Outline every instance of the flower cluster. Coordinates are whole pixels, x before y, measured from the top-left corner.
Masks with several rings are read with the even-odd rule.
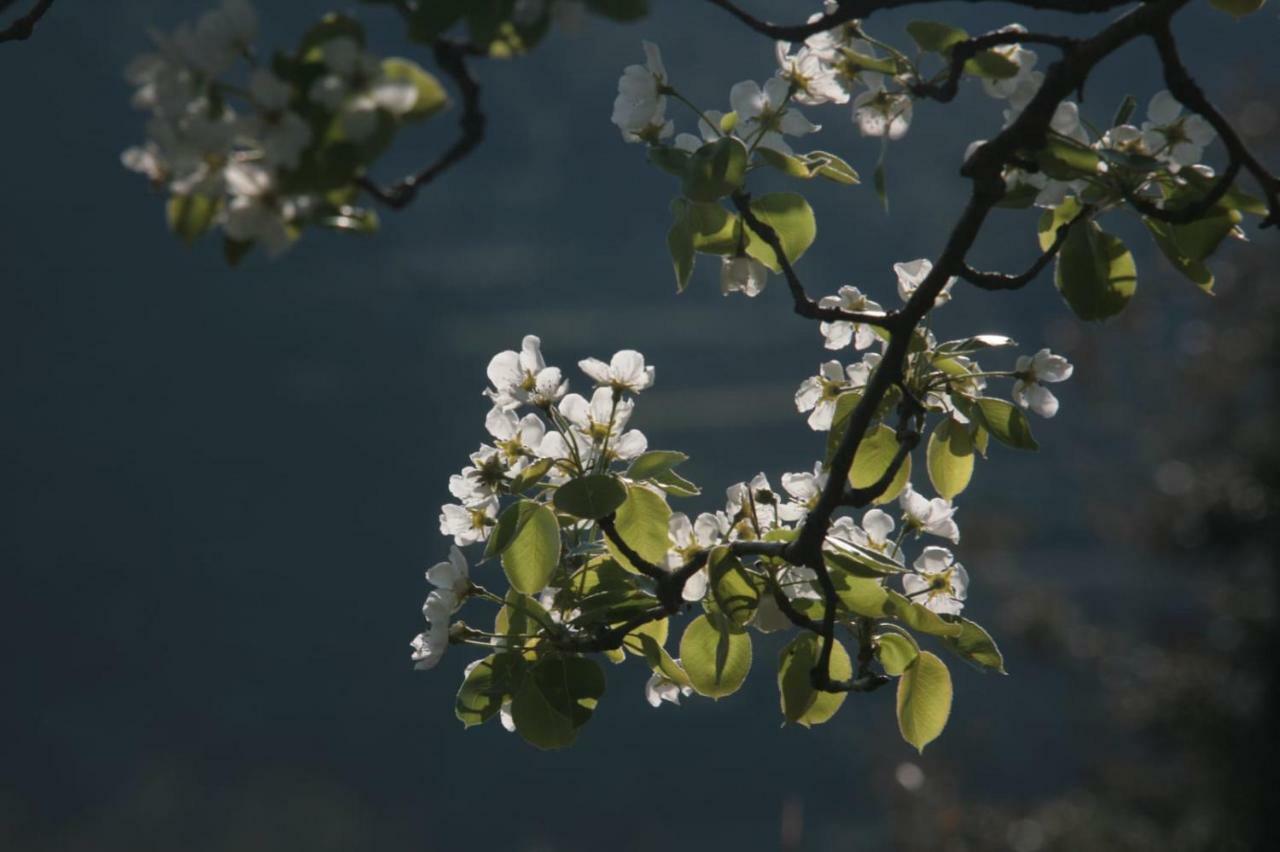
[[[294,56],[278,55],[268,64],[256,57],[257,15],[247,0],[224,0],[221,6],[168,34],[153,33],[156,50],[135,58],[125,72],[135,89],[133,105],[149,112],[146,143],[125,150],[121,161],[170,195],[168,214],[171,228],[188,241],[219,225],[227,238],[229,256],[234,260],[255,244],[274,256],[288,249],[306,224],[346,230],[367,230],[377,225],[372,213],[351,205],[357,190],[353,181],[388,142],[399,123],[429,115],[446,105],[444,91],[431,75],[406,60],[382,60],[366,52],[358,23],[332,15],[312,30]]]

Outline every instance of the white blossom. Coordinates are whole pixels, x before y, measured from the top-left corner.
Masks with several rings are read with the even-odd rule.
[[[571,458],[575,449],[585,468],[589,467],[602,452],[607,459],[631,460],[644,453],[648,446],[646,437],[637,430],[626,430],[626,425],[634,409],[634,401],[627,399],[616,399],[611,388],[603,387],[596,389],[590,401],[575,393],[568,394],[559,403],[558,410],[561,416],[571,427],[567,436],[549,432],[540,449],[541,456],[556,458]],[[574,442],[572,450],[566,442],[566,437]]]
[[[779,505],[778,513],[782,520],[789,522],[802,520],[815,505],[829,477],[828,473],[823,470],[822,462],[817,462],[812,472],[784,473],[781,477],[782,487],[793,500]]]
[[[850,388],[849,375],[839,361],[831,360],[821,364],[818,374],[803,381],[797,390],[795,397],[796,409],[801,412],[810,412],[807,422],[811,429],[818,431],[826,431],[830,429],[835,412],[836,402],[841,393]]]
[[[969,581],[967,572],[961,564],[955,561],[953,554],[944,547],[931,546],[925,548],[914,564],[915,573],[904,574],[902,580],[905,595],[937,613],[957,615],[961,612],[966,595]]]
[[[824,338],[824,348],[835,350],[841,349],[853,343],[855,349],[861,350],[869,347],[879,339],[871,325],[846,321],[824,322],[819,323],[819,329]],[[867,298],[856,286],[841,286],[835,296],[824,296],[818,301],[821,308],[836,308],[848,312],[871,314],[884,314],[881,305]]]
[[[1168,162],[1171,171],[1176,172],[1181,168],[1198,164],[1203,155],[1204,148],[1217,136],[1211,124],[1199,115],[1182,116],[1182,106],[1168,90],[1162,90],[1153,96],[1148,108],[1148,121],[1142,124],[1143,145],[1157,157]]]
[[[437,564],[426,571],[426,579],[439,589],[452,595],[455,601],[455,611],[465,596],[469,593],[471,586],[467,560],[459,548],[454,544],[450,549],[448,559]]]
[[[674,124],[665,118],[666,98],[663,92],[667,84],[667,74],[658,46],[646,40],[643,45],[646,56],[646,66],[632,65],[625,68],[618,84],[618,94],[614,102],[611,121],[618,126],[625,140],[631,142],[652,142],[669,137],[674,131]]]
[[[853,119],[862,136],[885,137],[891,140],[900,139],[908,130],[912,119],[913,105],[908,94],[900,92],[889,92],[885,86],[883,75],[873,72],[865,72],[860,76],[868,88],[853,100]]]
[[[776,526],[778,518],[777,512],[779,501],[767,478],[763,473],[759,473],[748,483],[739,482],[726,488],[726,504],[725,513],[734,533],[749,538],[755,538],[757,532],[762,533]]]
[[[299,200],[285,197],[277,193],[272,173],[251,163],[238,162],[230,165],[225,171],[226,186],[230,195],[223,224],[226,234],[234,240],[260,243],[270,255],[275,256],[288,249],[296,238],[294,220],[300,212]]]
[[[427,630],[415,637],[411,643],[412,650],[411,658],[415,663],[415,669],[430,669],[438,665],[449,644],[449,624],[452,613],[457,610],[457,598],[452,592],[438,589],[430,593],[423,606],[423,614],[428,624]]]
[[[455,545],[460,547],[486,540],[494,524],[497,513],[498,501],[496,497],[490,497],[468,506],[453,504],[442,505],[439,518],[441,535],[453,535]]]
[[[644,356],[635,350],[622,350],[615,353],[608,364],[598,359],[590,358],[579,361],[579,368],[598,385],[635,394],[652,386],[655,378],[655,367],[646,366]]]
[[[560,370],[554,367],[547,367],[540,350],[540,339],[534,335],[527,335],[523,338],[521,352],[509,350],[499,353],[492,358],[485,372],[493,388],[484,391],[498,407],[515,408],[524,403],[530,403],[543,407],[553,404],[563,397],[567,389],[567,382],[562,382]]]
[[[833,63],[834,51],[813,48],[807,45],[801,46],[795,53],[791,53],[791,43],[781,41],[776,43],[775,55],[779,66],[779,77],[788,83],[792,89],[792,99],[798,103],[809,105],[832,103],[842,104],[848,102],[850,96],[839,80],[837,69]]]
[[[720,280],[722,294],[726,296],[733,292],[740,292],[749,297],[755,297],[765,289],[768,277],[768,269],[759,261],[747,255],[722,256]]]
[[[897,279],[899,295],[904,302],[909,301],[920,285],[929,275],[933,268],[932,262],[924,258],[906,262],[895,263],[893,267]],[[948,302],[951,297],[951,290],[957,279],[953,275],[946,283],[935,299],[934,306],[940,306]]]
[[[730,104],[739,117],[735,132],[744,139],[760,147],[772,149],[788,155],[793,151],[783,138],[784,134],[798,137],[818,131],[821,127],[814,124],[789,103],[789,86],[785,80],[774,76],[762,88],[752,80],[741,81],[730,88]]]
[[[1073,365],[1063,356],[1052,354],[1048,348],[1042,349],[1033,356],[1019,356],[1014,370],[1017,376],[1012,392],[1013,398],[1021,407],[1026,408],[1045,418],[1052,418],[1058,411],[1059,401],[1043,384],[1065,381],[1073,374]]]
[[[664,701],[679,705],[681,696],[688,696],[692,694],[692,687],[683,687],[656,671],[655,671],[645,685],[645,698],[652,707],[659,708]]]
[[[944,498],[927,498],[915,491],[909,482],[899,498],[899,505],[903,512],[904,523],[917,531],[948,539],[954,543],[958,543],[960,538],[959,528],[953,518],[957,508]]]

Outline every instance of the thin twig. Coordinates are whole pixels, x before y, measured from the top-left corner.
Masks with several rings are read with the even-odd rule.
[[[0,31],[0,43],[11,41],[24,41],[30,38],[34,32],[36,26],[53,4],[54,0],[39,0],[31,11],[15,20],[6,28]],[[10,0],[0,7],[0,12],[14,1]]]
[[[463,107],[459,122],[460,134],[458,139],[432,164],[384,188],[368,177],[361,177],[357,183],[379,201],[394,209],[404,208],[414,200],[419,189],[432,181],[471,153],[484,139],[486,120],[480,106],[480,86],[471,74],[466,64],[465,57],[477,55],[476,49],[471,45],[440,39],[433,44],[435,58],[439,66],[454,82],[462,99]]]

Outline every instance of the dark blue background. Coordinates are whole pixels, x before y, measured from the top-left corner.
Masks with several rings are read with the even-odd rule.
[[[687,293],[676,297],[663,244],[672,185],[607,121],[617,73],[640,58],[640,37],[661,43],[674,82],[710,108],[723,108],[732,82],[773,73],[772,46],[704,4],[660,2],[649,20],[628,27],[596,21],[573,39],[558,35],[525,60],[478,64],[491,131],[482,149],[369,239],[310,233],[286,258],[227,268],[213,239],[188,250],[165,231],[161,199],[118,164],[119,151],[143,138],[120,69],[148,44],[143,31],[195,17],[201,2],[57,3],[30,43],[1,45],[0,339],[5,342],[2,476],[9,505],[0,546],[5,674],[0,700],[0,847],[19,849],[677,849],[773,846],[784,802],[804,809],[809,848],[881,847],[880,791],[901,759],[999,798],[1039,795],[1086,774],[1097,711],[1067,672],[1032,665],[1029,650],[1010,645],[1007,680],[959,668],[952,729],[920,759],[897,739],[890,692],[851,698],[835,721],[819,730],[779,729],[770,643],[761,641],[750,685],[733,698],[653,711],[643,701],[640,667],[609,669],[609,694],[572,751],[544,755],[492,725],[464,733],[450,703],[467,655],[455,649],[435,673],[410,672],[407,641],[419,628],[424,568],[446,553],[435,523],[447,480],[483,436],[485,363],[532,331],[582,389],[575,361],[637,347],[658,367],[658,387],[641,398],[636,421],[654,446],[685,450],[707,495],[688,509],[714,508],[725,485],[756,473],[807,469],[821,444],[790,403],[795,386],[827,357],[816,331],[791,315],[779,280],[759,300],[722,299],[706,259]],[[1070,353],[1079,366],[1058,419],[1035,424],[1046,450],[1034,458],[996,450],[959,515],[974,523],[972,612],[983,621],[986,568],[1032,572],[1098,601],[1126,594],[1125,554],[1099,548],[1088,520],[1089,471],[1105,465],[1121,483],[1146,487],[1143,460],[1104,444],[1141,394],[1100,405],[1078,385],[1116,383],[1127,369],[1096,354],[1122,330],[1077,326],[1045,280],[1017,295],[962,294],[938,316],[942,334],[999,331]],[[851,282],[893,303],[891,262],[936,254],[968,188],[955,175],[967,142],[998,128],[1000,105],[974,88],[951,108],[919,104],[911,134],[890,152],[891,216],[881,213],[870,187],[812,189],[821,236],[800,270],[817,293]],[[1278,83],[1272,12],[1243,27],[1197,3],[1179,22],[1186,49],[1210,92],[1226,93],[1241,71]],[[1145,316],[1213,319],[1213,308],[1137,239]],[[1104,66],[1084,108],[1097,123],[1108,121],[1123,93],[1158,89],[1150,46],[1137,45]],[[1015,267],[1034,255],[1034,213],[999,213],[976,254],[984,265]],[[845,106],[808,111],[828,128],[818,139],[870,176],[878,146],[857,136]],[[454,130],[447,117],[411,132],[377,170],[385,178],[429,159]],[[287,46],[327,5],[277,2],[264,17],[264,44]],[[945,3],[927,14],[981,30],[1020,16]],[[378,52],[412,54],[386,11],[363,6]],[[1104,20],[1022,15],[1023,22],[1087,32]],[[873,19],[871,31],[903,44],[905,13]],[[1016,516],[1016,548],[982,530],[1009,530]]]

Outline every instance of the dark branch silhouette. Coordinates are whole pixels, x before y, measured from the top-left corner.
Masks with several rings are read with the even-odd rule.
[[[0,31],[0,43],[11,41],[25,41],[33,35],[35,28],[53,4],[54,0],[38,0],[34,7],[26,14],[16,19],[6,28]],[[0,5],[0,12],[4,11],[17,0],[7,0]]]

